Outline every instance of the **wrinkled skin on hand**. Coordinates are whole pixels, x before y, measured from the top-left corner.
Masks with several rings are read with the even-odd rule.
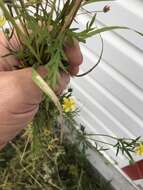
[[[32,69],[28,68],[19,70],[16,70],[14,66],[20,64],[14,56],[10,56],[3,58],[1,56],[2,56],[8,53],[7,46],[9,45],[7,41],[2,33],[0,33],[0,148],[1,149],[25,127],[26,127],[28,123],[32,120],[38,110],[39,104],[42,99],[42,93],[40,89],[36,86],[32,80]],[[79,66],[82,62],[82,56],[79,45],[76,41],[73,45],[65,47],[65,52],[69,61],[69,74],[62,72],[55,91],[58,95],[63,89],[65,89],[70,79],[70,75],[76,75],[79,70]],[[47,72],[44,67],[39,67],[38,71],[41,76],[45,76]],[[14,38],[13,39],[12,44],[16,47],[18,46]]]

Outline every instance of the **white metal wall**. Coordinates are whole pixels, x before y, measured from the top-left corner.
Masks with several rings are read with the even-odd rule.
[[[76,78],[71,81],[74,88],[75,95],[78,99],[81,112],[80,122],[84,124],[91,133],[98,133],[107,134],[120,137],[131,137],[143,136],[143,38],[131,31],[115,30],[117,31],[105,33],[102,35],[104,40],[104,53],[102,61],[98,67],[91,73],[88,76],[80,78]],[[109,13],[101,13],[98,17],[98,26],[107,25],[125,25],[143,32],[143,0],[120,0],[116,2],[110,3],[112,8]],[[82,51],[84,56],[84,63],[81,70],[84,71],[91,67],[96,62],[99,55],[101,43],[98,37],[94,37],[88,40],[86,45],[81,44]],[[113,149],[107,152],[120,168],[128,164],[128,160],[122,155],[115,157],[115,153]],[[88,10],[100,10],[106,2],[93,4],[95,6],[88,6]],[[82,27],[88,18],[88,15],[80,15],[78,20]],[[142,158],[135,156],[136,161]]]

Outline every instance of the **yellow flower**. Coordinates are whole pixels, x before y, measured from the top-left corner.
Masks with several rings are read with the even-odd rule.
[[[55,149],[55,145],[53,144],[49,144],[48,147],[48,151],[53,151]]]
[[[140,155],[141,157],[143,154],[143,144],[139,144],[136,148],[135,150],[136,154]]]
[[[75,110],[76,104],[74,99],[70,97],[68,98],[64,98],[63,101],[63,108],[64,112],[70,112]]]
[[[6,18],[4,16],[0,16],[0,27],[3,27],[6,22]]]
[[[45,136],[50,136],[51,135],[51,131],[49,129],[45,128],[44,131],[43,131]]]

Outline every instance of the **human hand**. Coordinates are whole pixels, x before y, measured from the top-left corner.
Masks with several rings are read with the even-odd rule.
[[[14,56],[8,56],[10,57],[0,58],[0,148],[2,148],[7,142],[13,138],[31,121],[38,110],[38,106],[42,99],[42,92],[35,84],[32,80],[32,69],[28,68],[19,70],[15,70],[15,66],[19,64],[19,63]],[[69,62],[69,73],[72,75],[78,74],[79,66],[82,62],[82,57],[78,43],[73,44],[75,45],[65,47],[65,52],[68,58]],[[69,81],[70,75],[66,73],[62,72],[60,79],[57,86],[57,93],[62,91],[61,90],[65,88]],[[0,36],[0,56],[4,55],[8,53],[5,47],[8,45],[2,33]],[[38,71],[40,75],[44,76],[47,72],[43,67],[39,67]]]

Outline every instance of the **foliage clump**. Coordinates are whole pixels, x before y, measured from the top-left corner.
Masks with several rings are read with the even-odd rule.
[[[101,145],[108,145],[117,149],[117,155],[120,152],[128,157],[133,162],[132,154],[138,145],[137,152],[142,153],[142,143],[137,141],[141,138],[131,139],[117,138],[102,134],[87,134],[83,126],[79,133],[76,131],[77,139],[74,144],[69,143],[63,134],[64,124],[70,128],[72,134],[76,130],[77,124],[74,118],[78,113],[78,110],[73,110],[74,105],[73,100],[68,98],[72,95],[70,91],[60,98],[56,96],[52,89],[54,88],[58,80],[61,70],[68,73],[68,60],[65,54],[64,49],[67,42],[73,43],[75,39],[85,44],[87,38],[98,35],[100,36],[102,45],[101,53],[97,62],[90,70],[83,74],[79,75],[80,77],[92,71],[99,63],[103,54],[103,40],[100,33],[116,29],[127,29],[132,30],[141,35],[141,33],[137,31],[124,26],[109,26],[98,28],[96,24],[97,13],[102,12],[106,13],[110,10],[110,6],[105,6],[102,11],[97,11],[90,13],[86,8],[87,5],[103,1],[101,0],[24,0],[0,0],[0,7],[4,13],[0,18],[0,25],[10,45],[8,48],[9,54],[4,56],[14,55],[21,63],[16,69],[20,69],[28,67],[32,67],[33,71],[32,79],[45,93],[43,100],[40,105],[39,110],[31,125],[19,136],[0,152],[0,190],[22,190],[26,189],[33,190],[52,190],[56,189],[61,190],[98,190],[107,189],[99,179],[95,180],[94,176],[90,173],[90,167],[86,158],[86,150],[88,147],[93,148],[89,142],[91,139],[95,144],[95,149],[99,151],[109,150]],[[81,31],[79,27],[75,28],[71,25],[74,21],[78,23],[76,19],[77,14],[89,14],[89,21],[85,24],[85,28]],[[36,69],[41,65],[48,69],[48,74],[44,79],[37,73]],[[99,136],[110,138],[116,143],[112,144],[107,142],[99,141],[96,137]],[[19,48],[15,48],[11,42],[14,37],[17,41]],[[7,22],[8,28],[3,25]],[[81,152],[76,148],[81,147]]]
[[[45,147],[41,151],[38,155],[29,154],[31,151],[31,140],[29,134],[29,130],[32,130],[30,125],[26,132],[27,133],[22,134],[15,139],[0,153],[0,190],[22,190],[26,189],[33,190],[37,189],[38,190],[86,190],[105,190],[104,182],[100,178],[93,175],[93,170],[90,165],[86,158],[85,154],[81,153],[77,148],[77,144],[69,142],[70,141],[65,138],[61,146],[58,136],[55,135],[55,131],[47,129],[43,131],[43,137],[46,137],[46,141],[43,139]]]

